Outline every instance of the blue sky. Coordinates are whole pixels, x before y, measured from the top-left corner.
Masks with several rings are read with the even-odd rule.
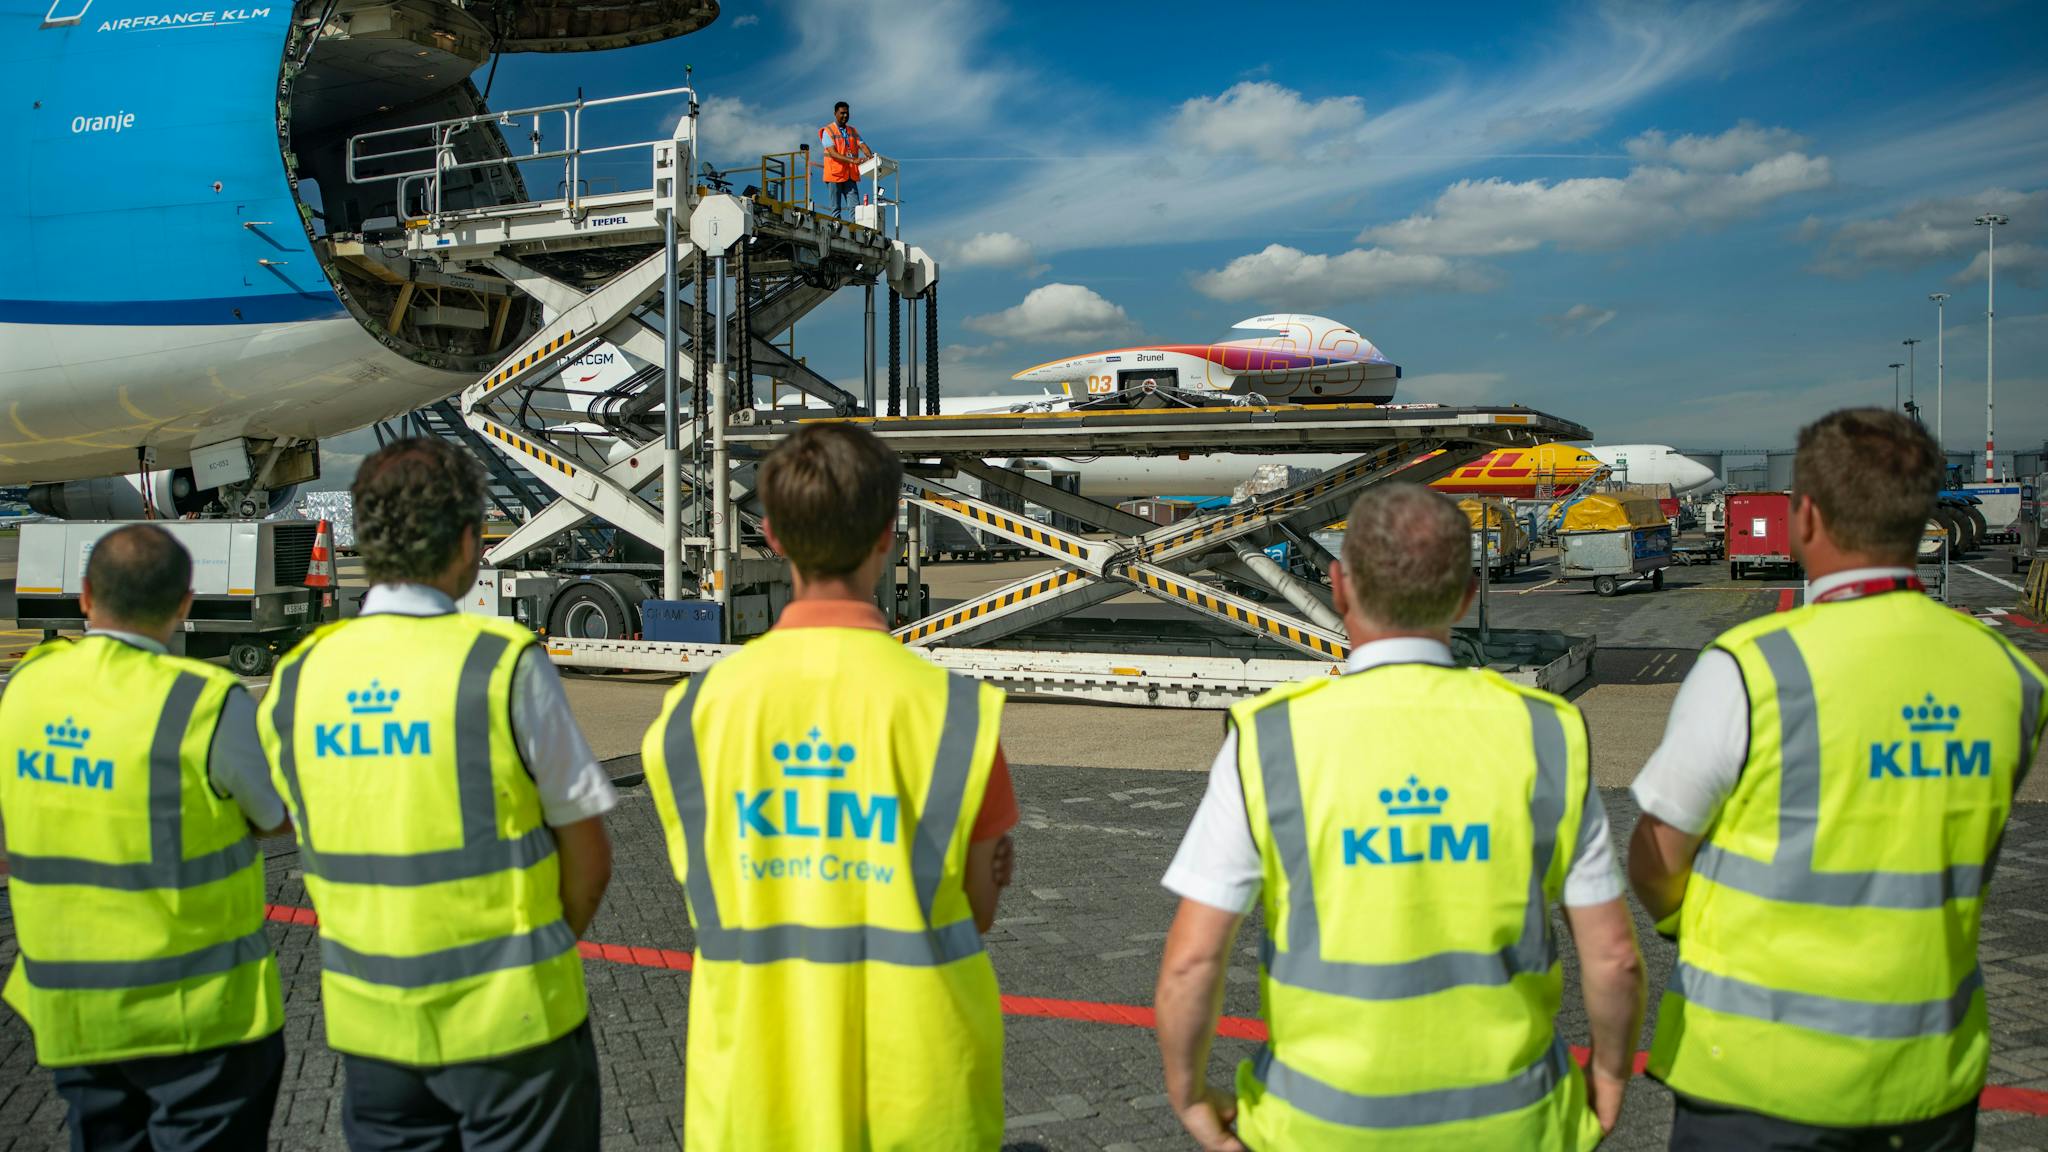
[[[729,2],[712,28],[676,41],[597,56],[506,57],[495,82],[494,108],[671,86],[693,65],[709,160],[736,165],[809,138],[842,98],[871,146],[904,164],[904,236],[941,259],[942,379],[948,393],[1016,392],[1009,374],[1048,359],[1120,344],[1216,340],[1240,318],[1285,308],[1350,322],[1405,368],[1404,400],[1519,402],[1580,420],[1606,441],[1644,440],[1693,446],[1787,446],[1798,423],[1846,403],[1891,403],[1891,363],[1919,336],[1917,381],[1932,423],[1936,322],[1928,292],[1948,291],[1946,443],[1981,449],[1984,411],[1984,234],[1970,219],[1990,207],[2013,219],[1998,237],[2000,447],[2039,447],[2048,429],[2048,70],[2039,56],[2048,7],[2019,3],[1487,5],[998,4],[916,0]],[[829,376],[859,381],[859,293],[845,293],[799,327],[798,350]],[[652,115],[630,130],[660,133]]]

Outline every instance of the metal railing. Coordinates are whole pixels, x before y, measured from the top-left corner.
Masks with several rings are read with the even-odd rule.
[[[397,181],[395,203],[405,213],[411,202],[407,194],[418,187],[422,212],[435,218],[443,214],[442,185],[446,173],[551,160],[561,160],[565,217],[578,216],[587,184],[581,168],[586,157],[666,146],[674,137],[586,147],[583,138],[583,114],[589,110],[686,95],[686,117],[694,112],[698,93],[686,86],[652,91],[481,114],[358,134],[348,138],[345,175],[352,185]],[[461,135],[482,124],[495,124],[502,129],[516,126],[527,120],[530,151],[476,160],[458,160],[455,144]],[[560,116],[561,147],[543,148],[544,127],[552,127]],[[406,162],[425,166],[402,167]],[[397,161],[401,166],[383,167]]]

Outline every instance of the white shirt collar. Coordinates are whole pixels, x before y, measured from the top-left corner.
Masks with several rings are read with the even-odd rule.
[[[375,585],[365,593],[358,615],[390,614],[410,616],[430,616],[451,614],[457,610],[454,601],[438,589],[416,583],[396,582]]]
[[[1912,578],[1915,574],[1912,569],[1901,567],[1866,567],[1845,570],[1812,580],[1807,588],[1806,603],[1816,603],[1824,596],[1837,589],[1868,580],[1895,578]]]
[[[1423,637],[1396,637],[1374,641],[1354,648],[1345,662],[1346,672],[1358,672],[1382,665],[1422,663],[1449,667],[1456,665],[1448,646],[1435,639]]]
[[[105,637],[130,646],[159,655],[165,655],[169,652],[165,645],[149,637],[131,632],[109,629],[89,629],[86,635]]]

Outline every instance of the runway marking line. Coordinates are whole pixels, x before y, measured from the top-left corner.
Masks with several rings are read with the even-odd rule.
[[[1150,1007],[1106,1002],[1012,995],[1002,995],[1001,1002],[1005,1015],[1095,1023],[1153,1029],[1156,1015]],[[585,958],[640,967],[688,972],[693,968],[694,955],[687,951],[580,941],[577,950]],[[2048,1092],[2000,1085],[1986,1085],[1979,1102],[1984,1110],[2048,1116]],[[1265,1022],[1254,1018],[1223,1016],[1218,1021],[1217,1036],[1262,1042],[1268,1038]],[[312,926],[318,923],[313,908],[271,904],[266,906],[266,918],[275,922]],[[1649,1054],[1639,1051],[1634,1058],[1634,1073],[1642,1074]],[[1589,1060],[1589,1049],[1573,1045],[1572,1057],[1582,1064]]]
[[[2001,585],[2008,589],[2025,594],[2025,588],[2008,580],[1984,571],[1970,564],[1959,564],[1955,566]]]

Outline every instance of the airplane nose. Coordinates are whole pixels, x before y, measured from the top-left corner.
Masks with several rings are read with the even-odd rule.
[[[1714,481],[1716,477],[1713,471],[1698,461],[1682,457],[1682,467],[1678,470],[1683,482],[1680,486],[1681,492],[1703,487]]]

